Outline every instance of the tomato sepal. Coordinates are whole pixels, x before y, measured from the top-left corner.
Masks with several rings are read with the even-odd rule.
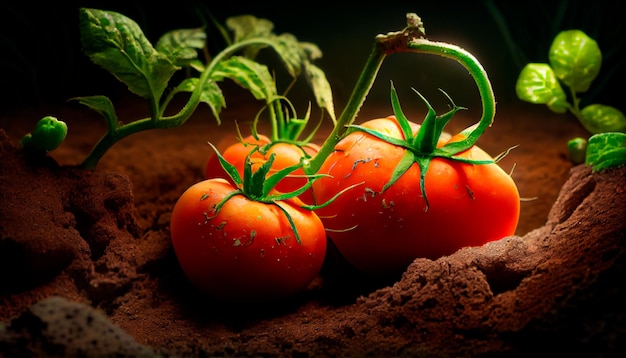
[[[392,81],[391,86],[391,100],[394,116],[402,132],[402,138],[397,138],[386,135],[377,130],[358,125],[348,125],[351,129],[368,134],[388,143],[405,149],[405,153],[394,169],[390,178],[382,188],[381,193],[385,192],[391,186],[415,163],[420,167],[420,190],[425,202],[425,212],[429,207],[429,202],[426,194],[425,181],[426,174],[429,169],[432,159],[437,157],[465,163],[478,165],[495,163],[495,160],[478,160],[455,156],[459,153],[469,149],[473,146],[477,138],[467,141],[468,137],[476,135],[476,131],[481,131],[480,122],[465,129],[460,134],[464,139],[460,141],[449,142],[440,147],[436,146],[442,136],[444,129],[457,111],[467,108],[456,105],[447,93],[441,92],[450,100],[452,109],[445,113],[438,116],[429,101],[417,91],[413,89],[426,105],[428,110],[427,115],[414,136],[408,120],[403,112],[394,86]]]
[[[278,192],[274,190],[275,186],[283,179],[296,170],[302,167],[302,159],[300,163],[284,168],[269,176],[268,174],[276,157],[276,153],[272,153],[268,159],[253,173],[251,156],[260,149],[260,146],[255,146],[247,155],[244,163],[243,178],[240,175],[236,167],[227,161],[215,146],[209,142],[209,144],[215,152],[222,167],[235,183],[237,188],[226,196],[213,208],[215,215],[217,215],[222,206],[229,200],[236,195],[242,195],[251,200],[276,205],[284,213],[299,244],[301,243],[301,239],[293,219],[287,211],[278,204],[278,202],[292,199],[303,193],[311,187],[314,181],[325,175],[321,174],[305,175],[308,179],[306,183],[296,190],[284,193]],[[302,203],[301,208],[312,210],[306,205]]]

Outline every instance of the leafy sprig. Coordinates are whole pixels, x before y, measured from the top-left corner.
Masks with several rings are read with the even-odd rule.
[[[117,116],[114,105],[108,97],[101,95],[78,97],[72,99],[100,113],[107,123],[108,130],[80,165],[87,169],[95,169],[99,161],[114,144],[128,135],[150,129],[176,127],[186,123],[201,102],[208,105],[219,123],[219,114],[227,104],[218,83],[228,78],[252,93],[254,97],[269,104],[277,102],[277,98],[284,95],[278,93],[275,81],[268,67],[254,60],[259,51],[268,47],[276,53],[292,78],[292,84],[301,76],[305,77],[314,94],[317,104],[334,119],[332,93],[323,71],[312,62],[321,56],[321,51],[313,44],[300,42],[291,34],[276,35],[272,32],[273,24],[267,20],[248,15],[229,18],[226,22],[227,26],[234,34],[232,40],[224,30],[228,45],[217,54],[209,54],[205,62],[200,60],[198,52],[206,49],[206,34],[203,29],[183,29],[171,31],[165,34],[153,45],[133,20],[116,12],[81,7],[79,14],[80,35],[84,53],[97,65],[103,68],[128,87],[130,92],[148,101],[150,117],[123,122]],[[177,112],[169,110],[175,97],[182,93],[188,94],[187,102]],[[190,75],[177,84],[171,83],[174,74],[183,69],[198,75]]]
[[[589,37],[582,31],[574,29],[560,32],[554,39],[549,50],[549,63],[529,63],[522,70],[515,85],[518,98],[531,103],[544,104],[555,113],[571,112],[592,135],[589,139],[589,144],[585,138],[575,138],[567,142],[571,160],[576,163],[584,162],[592,167],[594,171],[601,170],[608,167],[626,164],[626,145],[622,137],[626,129],[626,118],[620,110],[614,107],[602,104],[591,104],[581,108],[579,95],[588,91],[593,81],[599,74],[602,61],[602,54],[596,41]],[[565,93],[561,84],[570,91]]]

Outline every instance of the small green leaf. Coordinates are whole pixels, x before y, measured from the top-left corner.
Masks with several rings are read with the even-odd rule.
[[[335,124],[336,118],[334,107],[332,91],[330,84],[327,79],[325,73],[318,67],[308,62],[305,62],[305,76],[315,96],[317,104],[320,108],[325,109]]]
[[[225,78],[229,78],[245,89],[249,90],[256,99],[263,100],[274,98],[277,95],[275,83],[267,66],[261,64],[247,58],[239,56],[234,56],[217,64],[212,77],[215,81],[219,81]]]
[[[602,55],[596,41],[592,39],[583,32],[579,30],[567,30],[559,33],[554,39],[549,52],[549,62],[557,77],[572,90],[578,93],[585,92],[589,89],[591,83],[597,76],[601,67]]]
[[[234,42],[239,42],[256,37],[264,37],[269,35],[272,33],[274,26],[272,22],[266,19],[256,17],[252,15],[241,15],[231,17],[226,20],[226,25],[234,34]]]
[[[99,113],[104,117],[110,132],[113,133],[119,128],[120,124],[117,117],[113,104],[109,98],[105,96],[97,95],[98,96],[76,97],[69,100],[76,101],[82,104]]]
[[[566,95],[552,69],[548,64],[540,63],[530,63],[523,68],[518,78],[516,85],[516,94],[521,100],[537,104],[546,104],[554,113],[562,113],[566,112],[569,106]]]
[[[607,168],[620,166],[626,164],[626,134],[618,132],[610,132],[592,135],[588,141],[585,165],[591,166],[594,172],[600,171]]]
[[[302,51],[304,51],[306,58],[307,58],[311,61],[313,61],[322,58],[322,52],[318,46],[316,44],[308,42],[299,42],[299,47],[300,47]]]
[[[581,122],[586,129],[591,133],[594,134],[606,132],[626,132],[626,118],[620,110],[614,107],[600,104],[593,104],[583,108],[581,112]]]
[[[305,53],[300,47],[298,40],[293,34],[285,33],[278,36],[272,37],[272,46],[282,61],[292,78],[296,78],[302,73],[302,65]]]
[[[216,118],[219,125],[221,122],[219,115],[222,109],[226,107],[225,99],[223,94],[216,82],[212,80],[206,81],[203,89],[200,94],[200,102],[206,103],[211,109],[213,114]],[[172,90],[176,93],[179,92],[193,92],[197,86],[199,79],[197,78],[187,78],[180,83],[177,87]]]
[[[252,15],[241,15],[228,18],[226,21],[226,27],[233,32],[233,44],[255,38],[268,38],[273,36],[273,32],[274,24],[270,21],[266,19],[256,17]],[[265,44],[247,46],[243,51],[243,56],[249,59],[254,60],[257,56],[260,50],[268,46]]]
[[[136,22],[119,13],[94,9],[80,8],[80,36],[84,52],[93,62],[107,70],[119,80],[128,86],[130,91],[144,98],[160,98],[173,74],[180,68],[170,61],[168,57],[155,49],[146,37]]]
[[[156,45],[156,50],[164,54],[169,58],[171,62],[178,66],[187,66],[198,57],[198,50],[204,48],[206,41],[206,34],[202,28],[198,28],[196,29],[181,29],[171,31],[161,36]]]

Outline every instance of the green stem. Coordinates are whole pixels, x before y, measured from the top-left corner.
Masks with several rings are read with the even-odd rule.
[[[304,169],[307,174],[317,173],[323,163],[346,133],[349,125],[353,122],[376,78],[378,71],[387,55],[395,53],[407,52],[433,54],[455,60],[467,69],[477,85],[482,102],[483,110],[482,116],[478,124],[473,127],[464,140],[448,144],[442,148],[437,149],[441,155],[450,156],[470,148],[492,123],[495,116],[495,98],[491,84],[486,72],[478,60],[469,52],[455,45],[442,42],[435,42],[425,39],[421,20],[414,14],[407,14],[408,26],[402,31],[377,36],[375,44],[348,102],[331,133],[322,146],[317,155],[304,165]]]
[[[275,43],[263,38],[256,38],[236,43],[228,47],[222,51],[216,56],[212,60],[202,73],[197,85],[186,105],[177,114],[167,117],[162,118],[163,121],[172,121],[176,123],[168,127],[173,127],[181,125],[188,120],[195,110],[199,103],[204,86],[215,68],[222,60],[233,55],[242,49],[249,46],[262,44],[271,46]]]
[[[480,121],[467,136],[464,140],[459,141],[447,144],[442,150],[450,156],[470,148],[493,122],[495,115],[495,98],[491,83],[484,69],[478,60],[470,53],[458,46],[442,42],[434,42],[424,39],[417,39],[409,43],[410,52],[433,54],[455,60],[467,69],[474,80],[478,88],[482,103],[483,111]]]
[[[279,135],[282,131],[282,121],[277,117],[277,113],[280,113],[280,99],[276,99],[267,103],[267,108],[269,113],[269,117],[271,130],[270,141],[276,141],[279,139]]]
[[[316,156],[304,165],[304,169],[307,174],[312,174],[317,173],[325,160],[333,151],[337,143],[344,137],[349,125],[353,122],[361,107],[375,80],[379,69],[386,55],[380,42],[376,42],[374,48],[369,57],[346,106],[337,121],[332,131],[324,142]]]
[[[572,106],[568,106],[569,109],[572,114],[580,121],[582,121],[582,117],[580,109],[580,98],[578,98],[575,91],[571,88],[570,87],[570,91],[572,102]]]

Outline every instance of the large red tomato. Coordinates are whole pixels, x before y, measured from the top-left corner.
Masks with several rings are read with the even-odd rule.
[[[295,144],[280,142],[272,144],[265,152],[256,151],[251,157],[253,171],[268,160],[271,155],[275,153],[276,157],[268,175],[285,168],[293,166],[299,163],[303,157],[306,158],[314,156],[319,150],[319,146],[313,143],[309,143],[301,147]],[[258,140],[251,135],[242,140],[229,146],[221,152],[224,159],[236,167],[240,175],[243,176],[243,170],[246,157],[255,147],[267,145],[271,143],[270,139],[264,135],[258,135]],[[302,169],[297,169],[291,175],[283,179],[276,185],[275,190],[285,193],[297,190],[306,184],[307,180]],[[208,161],[205,172],[205,178],[224,178],[232,182],[232,180],[226,173],[220,164],[217,155],[212,155]],[[312,191],[308,190],[298,197],[305,203],[308,204],[313,204]]]
[[[303,203],[297,198],[267,203],[248,199],[245,195],[239,194],[230,197],[216,213],[215,206],[234,191],[235,187],[223,179],[210,179],[197,183],[185,191],[174,206],[170,226],[172,244],[179,263],[191,283],[206,294],[222,299],[249,301],[285,298],[305,289],[319,273],[324,260],[326,249],[326,234],[319,218],[313,211],[302,209]],[[287,217],[286,213],[291,217],[293,227]],[[294,226],[299,235],[299,241]]]
[[[318,210],[330,238],[346,260],[361,270],[371,273],[383,274],[403,270],[416,258],[436,258],[453,253],[462,247],[476,246],[514,234],[519,219],[520,199],[518,191],[513,179],[496,164],[470,164],[445,158],[433,157],[425,176],[425,190],[429,205],[427,206],[420,188],[420,168],[415,162],[391,187],[381,192],[407,149],[386,142],[372,135],[359,131],[350,134],[336,145],[335,150],[322,165],[319,174],[329,174],[313,183],[313,191],[318,203],[324,202],[346,187],[360,183],[364,183],[345,192],[329,205]],[[374,129],[390,137],[403,138],[403,133],[394,116],[368,121],[361,126]],[[475,160],[493,159],[486,152],[475,146],[455,156]],[[465,138],[456,136],[446,140],[452,142]],[[410,123],[415,133],[420,126]],[[439,147],[447,142],[439,140]]]

